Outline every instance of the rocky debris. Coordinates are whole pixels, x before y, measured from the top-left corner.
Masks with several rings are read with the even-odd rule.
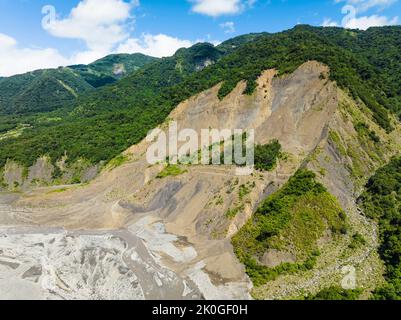
[[[285,252],[282,252],[275,249],[271,249],[266,252],[262,258],[262,259],[261,263],[271,268],[278,266],[283,263],[294,263],[296,262],[296,258],[293,254]]]

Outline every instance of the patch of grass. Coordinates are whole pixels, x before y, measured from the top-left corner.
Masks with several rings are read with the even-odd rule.
[[[22,125],[18,125],[18,127],[8,131],[4,133],[0,133],[0,141],[3,140],[13,138],[17,138],[23,134],[24,130],[29,129],[31,125],[27,125],[23,124]]]
[[[356,249],[366,244],[366,240],[365,239],[361,234],[357,233],[353,235],[352,238],[351,242],[349,246],[350,249]]]
[[[73,174],[72,178],[66,183],[69,184],[80,184],[83,182],[82,179],[83,175],[87,169],[91,167],[93,165],[86,159],[80,159],[72,163],[69,163],[68,167],[68,171],[72,172]]]
[[[326,176],[327,172],[328,171],[324,168],[320,168],[319,173],[322,177]]]
[[[345,218],[342,214],[342,210],[339,206],[336,199],[327,192],[315,195],[308,193],[299,197],[299,198],[294,204],[291,209],[291,222],[276,235],[271,237],[268,242],[269,247],[280,250],[281,249],[292,248],[298,259],[303,260],[307,259],[313,252],[318,249],[317,242],[321,237],[328,226],[334,234],[345,234],[347,229]]]
[[[358,134],[358,139],[359,143],[362,148],[368,155],[372,160],[379,163],[383,163],[383,155],[382,148],[383,146],[380,138],[375,131],[371,130],[369,126],[365,122],[360,121],[354,125],[355,129]]]
[[[357,300],[362,293],[363,291],[362,289],[346,290],[339,287],[331,287],[322,290],[318,293],[315,295],[310,295],[305,297],[305,300],[333,300],[337,301],[344,300]]]
[[[236,188],[239,184],[239,180],[238,178],[233,181],[231,181],[228,185],[228,190],[225,192],[228,194],[232,194],[235,190]]]
[[[223,205],[224,204],[224,200],[222,196],[220,195],[217,199],[215,204],[218,206]]]
[[[22,179],[25,180],[28,178],[29,172],[29,168],[28,168],[24,166],[22,172]]]
[[[0,169],[0,188],[7,188],[8,186],[8,185],[5,180],[4,173],[4,169]]]
[[[342,142],[342,141],[338,133],[334,131],[330,131],[329,133],[329,137],[330,139],[335,145],[342,156],[346,156],[347,155],[347,151],[346,148]]]
[[[129,157],[126,155],[121,154],[111,160],[108,164],[108,168],[113,169],[118,167],[122,165],[128,161],[129,161]]]
[[[364,178],[366,174],[364,168],[366,164],[366,163],[362,162],[364,161],[360,150],[357,150],[353,147],[349,146],[348,149],[348,155],[352,160],[352,165],[351,172],[354,177],[358,179]]]
[[[379,228],[380,241],[379,254],[386,267],[385,277],[386,283],[375,290],[373,298],[377,300],[401,300],[401,203],[401,158],[398,157],[391,160],[389,164],[378,170],[374,176],[370,178],[368,182],[365,186],[366,190],[360,198],[359,201],[367,216],[377,221]]]
[[[377,136],[376,132],[372,130],[370,130],[370,128],[366,123],[360,122],[355,125],[355,129],[360,137],[367,137],[375,143],[380,143],[380,141],[381,141],[379,136]]]
[[[247,185],[241,185],[239,188],[239,198],[241,202],[246,196],[250,194],[251,190],[249,186]]]
[[[68,190],[67,188],[61,188],[59,189],[53,190],[49,192],[48,193],[48,194],[61,193],[62,193]]]
[[[230,209],[225,213],[226,218],[231,219],[235,218],[239,212],[242,212],[240,211],[244,210],[244,205],[241,205],[236,207],[232,209]]]
[[[320,254],[317,250],[303,263],[283,263],[277,267],[271,268],[261,265],[255,258],[250,258],[245,265],[247,273],[256,287],[264,285],[268,282],[275,280],[279,276],[283,274],[295,274],[299,272],[305,271],[312,270],[316,264],[317,258]]]
[[[186,170],[181,168],[180,166],[176,165],[168,165],[164,170],[157,175],[157,179],[162,179],[171,176],[175,177],[185,173],[189,171]]]
[[[71,180],[71,184],[80,184],[82,182],[81,179],[81,178],[79,174],[75,174]]]

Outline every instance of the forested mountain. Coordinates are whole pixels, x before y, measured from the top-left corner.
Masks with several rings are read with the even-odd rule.
[[[174,101],[166,101],[162,94],[166,89],[174,87],[192,74],[197,72],[216,62],[223,54],[219,49],[210,44],[198,44],[188,49],[181,49],[172,58],[166,58],[153,62],[115,84],[80,95],[75,103],[62,110],[46,115],[42,113],[36,117],[0,117],[0,124],[5,130],[16,127],[21,122],[30,124],[32,128],[25,130],[21,136],[0,141],[4,148],[1,154],[0,166],[4,165],[13,153],[12,158],[25,165],[31,165],[37,158],[38,154],[49,154],[53,160],[60,158],[66,150],[71,163],[81,157],[90,160],[93,164],[103,160],[109,160],[131,145],[142,139],[149,129],[163,121],[173,106]]]
[[[377,96],[378,102],[382,104],[387,108],[399,114],[401,109],[400,99],[401,93],[401,74],[400,70],[401,66],[401,49],[400,26],[385,26],[387,27],[371,28],[366,31],[354,30],[345,30],[341,28],[326,28],[314,29],[319,34],[337,45],[354,53],[362,60],[375,68],[370,70],[365,70],[365,73],[361,73],[362,79],[369,79],[376,76],[371,72],[377,73],[378,83],[377,84],[380,88],[383,99],[379,95]]]
[[[0,80],[0,111],[4,114],[25,114],[39,112],[48,112],[65,106],[74,100],[80,94],[93,89],[83,78],[76,74],[69,68],[62,68],[58,69],[41,70]]]
[[[86,93],[98,87],[113,83],[156,59],[140,54],[122,54],[120,55],[111,55],[87,65],[79,65],[54,69],[40,70],[10,77],[0,79],[0,114],[27,114],[41,112],[49,112],[69,105],[78,95]]]
[[[330,66],[330,78],[336,81],[340,87],[350,91],[353,97],[360,99],[372,110],[376,122],[389,132],[393,129],[388,111],[400,113],[400,91],[401,83],[399,63],[401,27],[372,28],[366,31],[354,31],[337,28],[318,28],[307,26],[298,26],[291,30],[275,34],[255,34],[232,39],[216,47],[209,44],[198,44],[188,49],[181,49],[172,57],[153,62],[115,84],[89,92],[84,85],[76,87],[73,92],[85,91],[70,108],[72,112],[63,114],[57,122],[32,123],[33,128],[24,131],[21,136],[0,141],[0,167],[10,158],[30,166],[40,155],[47,154],[55,161],[67,153],[70,162],[82,157],[94,163],[104,160],[108,161],[129,146],[141,140],[148,131],[164,120],[172,109],[180,102],[201,91],[223,82],[219,95],[223,97],[231,91],[239,81],[244,80],[248,83],[246,93],[251,94],[255,87],[255,80],[264,69],[275,68],[282,74],[292,72],[307,60],[316,60]],[[10,85],[7,90],[3,89],[1,97],[6,100],[16,95],[9,93],[16,89]],[[0,87],[4,88],[9,81],[1,80]],[[30,75],[24,75],[21,79],[26,82]],[[72,95],[71,90],[64,90]],[[38,110],[45,110],[42,105]],[[71,88],[75,87],[70,84],[66,83]],[[28,105],[34,110],[34,105]]]
[[[152,57],[141,54],[112,54],[96,61],[88,65],[78,65],[68,67],[81,76],[92,86],[96,88],[113,83],[139,69],[149,63],[157,60],[157,58]]]

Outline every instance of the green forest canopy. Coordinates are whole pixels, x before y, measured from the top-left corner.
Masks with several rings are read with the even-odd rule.
[[[387,283],[383,286],[375,291],[374,298],[380,300],[401,300],[401,158],[394,158],[389,164],[378,170],[374,176],[369,181],[366,186],[366,190],[359,200],[366,214],[371,218],[376,220],[379,224],[380,240],[380,244],[379,253],[386,266],[386,272],[385,277]]]

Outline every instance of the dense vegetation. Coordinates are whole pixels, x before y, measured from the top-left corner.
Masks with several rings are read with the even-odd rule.
[[[157,58],[152,57],[141,54],[111,54],[88,65],[77,65],[68,67],[85,79],[89,84],[95,88],[101,87],[105,85],[114,83],[119,79],[136,71],[148,64],[157,60]]]
[[[41,70],[22,75],[19,75],[4,79],[0,81],[0,113],[7,114],[23,114],[39,112],[45,112],[54,110],[58,108],[64,107],[72,102],[78,94],[85,93],[93,88],[82,78],[76,76],[69,68],[59,68],[61,69]]]
[[[275,139],[264,145],[259,145],[254,146],[254,165],[256,170],[263,171],[272,171],[276,166],[278,161],[282,155],[282,147],[280,143],[277,139]],[[247,156],[247,142],[247,136],[245,132],[242,136],[242,158]],[[227,152],[224,149],[224,142],[220,142],[220,163],[223,164],[225,163],[225,157]],[[232,151],[229,160],[233,163],[240,166],[244,166],[247,164],[245,163],[240,164],[235,162],[235,148],[231,147]],[[212,151],[213,146],[210,146],[210,151]],[[212,159],[210,159],[210,164],[212,164]],[[234,135],[231,139],[235,139]],[[199,156],[199,162],[201,159],[199,154]]]
[[[281,153],[281,145],[278,140],[275,140],[270,143],[266,145],[257,145],[255,148],[255,169],[262,171],[269,171],[273,169],[276,165]]]
[[[170,176],[174,176],[172,177],[178,176],[187,172],[187,170],[183,169],[179,166],[177,165],[173,165],[169,164],[164,168],[162,172],[160,172],[157,176],[158,179],[162,179]]]
[[[386,166],[378,170],[376,174],[370,179],[366,187],[366,191],[359,200],[365,212],[369,217],[378,221],[380,233],[380,247],[379,252],[386,266],[386,272],[385,276],[387,281],[386,285],[376,290],[374,294],[375,299],[401,300],[401,158],[395,158]]]
[[[321,184],[315,181],[315,174],[306,170],[299,170],[283,188],[266,199],[260,206],[254,215],[232,240],[235,252],[239,259],[246,266],[246,271],[256,286],[260,286],[273,279],[282,273],[296,272],[313,268],[319,253],[317,241],[323,234],[327,224],[334,234],[342,234],[347,232],[346,216],[333,196],[331,196]],[[298,263],[283,263],[274,268],[270,268],[260,263],[264,255],[270,249],[280,250],[286,252],[291,251]]]
[[[157,59],[139,54],[122,54],[120,55],[111,55],[87,65],[77,65],[64,68],[40,70],[7,78],[0,79],[0,114],[25,114],[52,111],[59,108],[68,107],[76,98],[80,94],[84,94],[98,87],[113,83],[128,73],[135,71],[147,64]]]
[[[310,295],[306,297],[305,296],[305,300],[333,300],[337,301],[346,300],[357,300],[363,291],[361,289],[347,290],[343,289],[339,287],[331,287],[321,290],[320,292],[315,295]]]
[[[44,154],[49,154],[54,162],[67,152],[70,162],[83,157],[93,163],[101,161],[109,161],[129,146],[140,141],[148,131],[164,121],[172,109],[180,102],[201,91],[223,82],[219,95],[222,98],[232,90],[240,80],[247,80],[248,86],[244,93],[251,94],[255,87],[255,81],[262,71],[269,68],[277,68],[281,74],[291,72],[307,60],[317,60],[326,64],[331,68],[330,77],[355,97],[362,99],[372,111],[374,119],[389,132],[393,127],[387,110],[400,111],[400,95],[401,79],[399,73],[399,54],[401,50],[399,40],[401,32],[401,27],[381,28],[372,28],[365,32],[359,31],[350,31],[338,28],[315,28],[307,26],[299,26],[291,30],[276,34],[254,34],[233,39],[215,47],[209,44],[198,44],[191,48],[179,50],[175,56],[153,62],[115,84],[107,86],[80,96],[77,103],[60,116],[60,122],[48,121],[34,124],[34,129],[24,130],[21,136],[0,141],[0,168],[9,157],[27,165],[32,164],[35,159]],[[381,60],[382,52],[386,52],[385,59]]]
[[[386,26],[388,27],[372,28],[366,31],[354,30],[345,30],[341,28],[321,28],[316,30],[322,35],[326,37],[335,44],[352,51],[362,60],[363,59],[373,67],[365,71],[366,75],[364,77],[372,80],[377,79],[378,81],[375,87],[376,91],[374,95],[378,102],[388,109],[400,114],[401,112],[401,102],[400,98],[401,94],[401,53],[400,30],[400,26]]]
[[[12,158],[20,163],[28,166],[33,164],[39,155],[48,154],[54,162],[67,152],[69,163],[83,157],[93,163],[111,160],[129,146],[136,143],[146,136],[147,132],[165,120],[168,114],[176,103],[162,95],[162,89],[173,86],[203,66],[203,62],[210,61],[220,55],[220,51],[209,44],[198,44],[191,48],[179,50],[175,56],[157,61],[121,80],[115,85],[104,87],[80,97],[72,112],[65,112],[60,115],[61,121],[45,121],[40,123],[33,121],[33,128],[25,131],[22,137],[0,141],[0,168],[4,165],[8,158]]]

